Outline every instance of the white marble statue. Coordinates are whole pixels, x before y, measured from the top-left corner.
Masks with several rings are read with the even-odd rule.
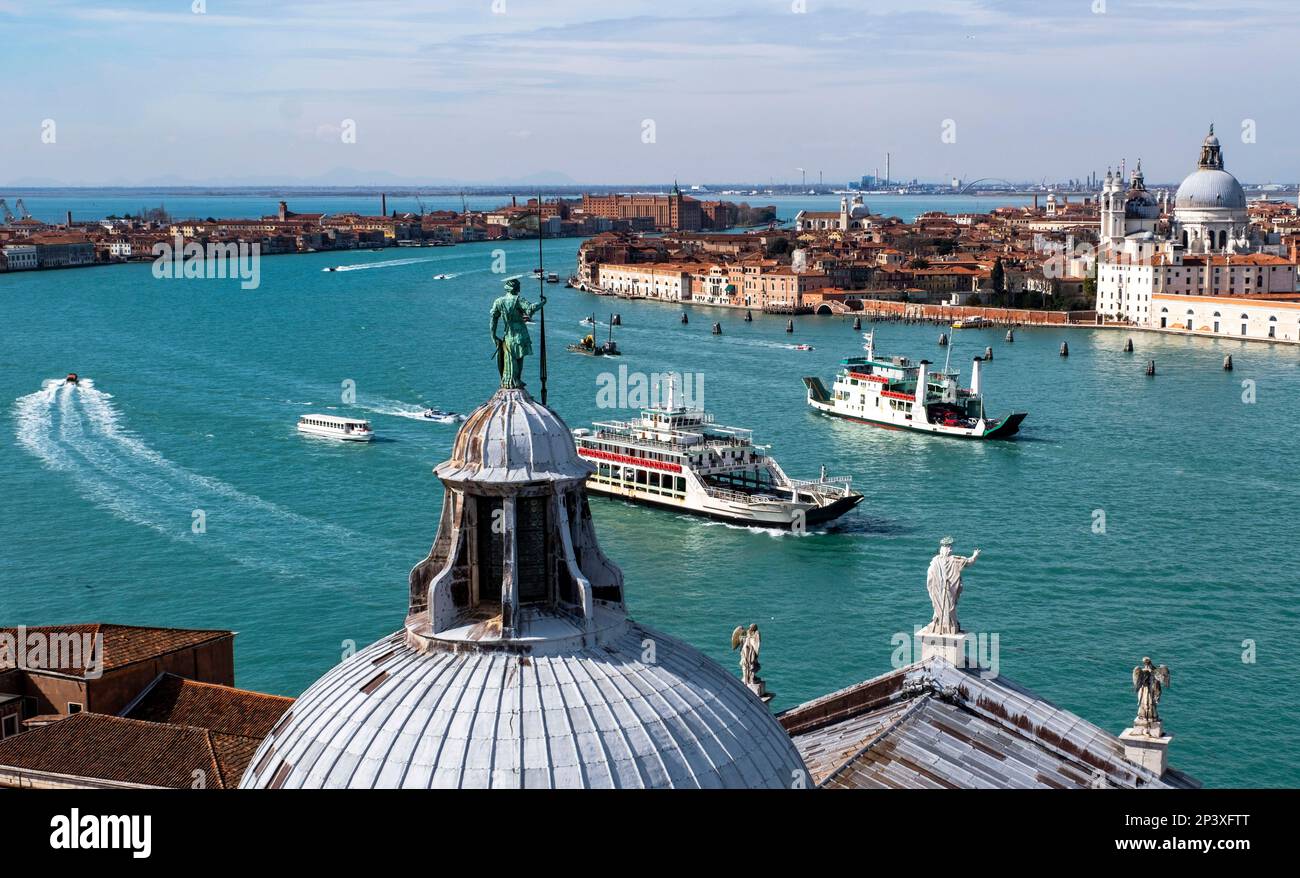
[[[927,590],[933,606],[933,619],[921,632],[931,634],[960,634],[961,630],[956,611],[958,601],[962,592],[962,572],[965,567],[975,562],[981,551],[977,548],[969,558],[952,554],[953,539],[945,536],[940,543],[939,553],[931,559],[927,574]]]
[[[743,682],[748,685],[756,684],[759,680],[757,673],[760,668],[758,657],[761,643],[757,624],[752,623],[747,630],[742,626],[737,626],[733,632],[731,639],[731,645],[733,650],[740,648],[740,659],[739,663]]]

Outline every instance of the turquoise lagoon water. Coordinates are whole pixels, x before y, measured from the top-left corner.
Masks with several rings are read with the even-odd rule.
[[[612,364],[563,353],[584,315],[619,310],[628,369],[702,373],[705,401],[721,422],[753,427],[792,475],[851,474],[867,502],[826,531],[799,537],[730,527],[597,498],[592,504],[603,546],[625,571],[632,614],[735,665],[726,641],[733,626],[757,621],[764,632],[763,670],[780,709],[889,670],[894,636],[929,620],[924,571],[941,535],[984,552],[968,573],[960,617],[970,631],[998,634],[1000,671],[1115,733],[1133,719],[1130,669],[1145,654],[1171,666],[1174,682],[1161,709],[1175,737],[1171,760],[1211,785],[1300,785],[1294,702],[1278,691],[1294,673],[1297,614],[1295,448],[1300,429],[1300,348],[1136,334],[1136,354],[1123,354],[1124,333],[1097,330],[1023,329],[1009,345],[1000,331],[957,331],[951,356],[962,367],[991,344],[996,356],[986,373],[991,410],[1031,412],[1018,441],[974,444],[885,431],[817,416],[806,409],[801,375],[829,376],[860,341],[847,320],[803,317],[789,335],[783,319],[694,307],[686,327],[673,306],[606,300],[549,286],[550,404],[574,427],[611,414],[596,408],[597,375]],[[485,243],[430,251],[283,256],[262,260],[262,288],[243,292],[234,280],[155,281],[147,264],[0,277],[0,390],[7,407],[0,453],[0,624],[90,620],[234,629],[239,685],[294,696],[339,659],[349,640],[361,646],[400,627],[408,572],[433,541],[442,493],[430,469],[448,455],[455,429],[411,418],[426,405],[468,412],[496,386],[486,310],[501,287]],[[383,440],[361,447],[300,438],[293,424],[307,410],[370,417]],[[935,326],[879,325],[880,349],[943,362]],[[503,244],[511,273],[527,272],[536,262],[535,241]],[[567,274],[579,242],[547,243],[547,265]],[[71,369],[91,380],[80,391],[41,388]],[[343,381],[355,381],[357,404],[340,402]],[[1243,380],[1255,381],[1257,403],[1242,403]],[[195,509],[206,515],[206,533],[191,532]],[[1246,640],[1256,643],[1257,662],[1241,660]],[[1105,511],[1106,533],[1094,533],[1095,510]],[[1229,352],[1237,371],[1219,369]],[[1160,375],[1143,376],[1151,357]]]
[[[134,214],[163,205],[174,218],[255,217],[275,214],[280,196],[286,200],[291,211],[303,212],[379,214],[381,203],[378,189],[372,194],[340,194],[299,190],[282,196],[269,189],[234,192],[67,189],[29,191],[0,187],[0,194],[12,208],[21,197],[28,212],[37,219],[53,223],[62,223],[70,210],[76,222],[111,215]],[[986,212],[997,206],[1032,203],[1032,196],[867,195],[863,198],[873,211],[910,220],[926,211],[967,212]],[[690,193],[702,199],[722,199],[754,205],[776,205],[779,220],[791,221],[799,210],[837,210],[839,195],[723,195],[719,193]],[[510,196],[469,194],[463,203],[471,210],[489,210],[510,203]],[[425,211],[462,209],[460,196],[432,195],[421,198]],[[421,201],[411,196],[390,195],[387,199],[388,211],[419,212]],[[518,193],[519,203],[525,203],[530,194],[525,188]],[[578,198],[581,194],[575,192],[565,197]]]

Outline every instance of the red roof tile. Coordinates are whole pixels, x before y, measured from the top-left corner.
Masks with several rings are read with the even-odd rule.
[[[103,670],[107,671],[137,662],[155,658],[183,649],[234,636],[234,631],[144,627],[99,623],[79,623],[67,625],[54,625],[27,627],[26,634],[93,636],[102,635],[103,651]],[[77,656],[82,659],[80,667],[55,667],[50,670],[75,676],[83,676],[88,656]],[[15,656],[0,653],[0,669],[14,667]],[[7,634],[17,639],[17,627],[0,628],[0,634]]]
[[[189,680],[172,674],[164,674],[122,713],[124,717],[158,723],[167,723],[208,729],[222,734],[263,739],[293,703],[293,699],[220,685]]]

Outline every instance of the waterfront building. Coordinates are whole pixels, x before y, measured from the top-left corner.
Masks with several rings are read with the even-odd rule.
[[[1236,297],[1296,294],[1297,265],[1284,255],[1280,234],[1262,232],[1251,221],[1244,191],[1234,176],[1225,169],[1222,147],[1212,128],[1202,143],[1197,168],[1183,180],[1173,198],[1154,196],[1147,190],[1139,162],[1125,191],[1118,176],[1107,172],[1101,195],[1100,257],[1097,268],[1096,312],[1107,318],[1125,320],[1142,327],[1160,329],[1171,328],[1170,314],[1154,311],[1154,295]]]
[[[1249,340],[1300,343],[1300,295],[1279,299],[1167,294],[1159,293],[1152,295],[1152,328],[1184,334],[1229,337]]]
[[[649,220],[654,230],[673,230],[696,231],[705,227],[704,214],[700,201],[683,194],[676,184],[668,195],[635,194],[631,195],[617,193],[601,194],[583,194],[581,211],[587,215],[619,220],[642,218]],[[725,214],[713,207],[711,214],[725,219]]]
[[[603,264],[599,266],[596,283],[601,290],[609,294],[637,298],[649,298],[672,301],[691,301],[693,285],[692,272],[697,266],[669,263],[648,263],[644,264]]]
[[[37,247],[31,244],[7,244],[3,248],[7,263],[7,269],[11,271],[32,270],[40,267],[39,255]]]

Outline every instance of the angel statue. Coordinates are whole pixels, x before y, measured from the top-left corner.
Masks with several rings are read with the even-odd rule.
[[[526,326],[526,320],[547,303],[544,294],[536,305],[528,302],[520,296],[520,285],[517,279],[512,278],[505,281],[505,294],[494,301],[491,310],[491,333],[496,345],[496,355],[502,388],[518,388],[523,386],[522,371],[523,357],[533,353],[530,336]],[[502,336],[497,336],[498,324],[503,323]]]
[[[928,568],[926,585],[933,609],[932,621],[921,631],[927,634],[960,634],[961,630],[956,611],[957,604],[963,589],[962,572],[965,567],[975,562],[981,553],[976,548],[970,558],[952,554],[953,538],[949,536],[940,541],[939,554],[933,557]]]
[[[743,682],[748,685],[753,685],[761,681],[757,674],[761,666],[758,659],[761,644],[758,624],[751,624],[747,630],[742,626],[737,626],[732,633],[731,642],[731,648],[741,650],[739,663]]]
[[[1135,667],[1132,672],[1132,681],[1134,689],[1138,695],[1138,713],[1134,723],[1136,727],[1154,730],[1156,736],[1160,734],[1161,722],[1157,710],[1163,688],[1170,686],[1170,671],[1166,665],[1154,666],[1150,657],[1144,657],[1141,664]]]

